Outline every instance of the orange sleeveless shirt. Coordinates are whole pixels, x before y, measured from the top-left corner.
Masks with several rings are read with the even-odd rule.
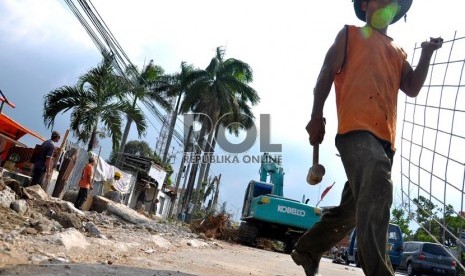
[[[335,85],[338,120],[338,134],[361,130],[371,132],[380,139],[390,142],[393,150],[395,145],[397,110],[397,97],[400,86],[403,67],[406,61],[407,56],[404,50],[394,44],[391,38],[377,31],[367,27],[348,26],[348,37],[346,61],[341,72],[335,75]]]

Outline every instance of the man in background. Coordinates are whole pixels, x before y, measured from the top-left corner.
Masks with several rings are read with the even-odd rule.
[[[55,149],[55,145],[60,139],[61,134],[57,131],[53,131],[50,139],[43,142],[41,146],[39,154],[35,162],[31,181],[29,187],[37,184],[42,185],[44,178],[50,179],[53,169],[54,161],[52,157]]]
[[[135,210],[140,211],[140,212],[145,211],[145,203],[150,201],[147,201],[147,190],[151,188],[150,184],[146,184],[144,187],[144,188],[139,194],[137,198],[136,203]]]

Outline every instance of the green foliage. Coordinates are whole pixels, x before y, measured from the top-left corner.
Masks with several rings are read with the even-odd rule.
[[[428,199],[422,196],[420,196],[412,201],[418,206],[416,216],[417,221],[421,224],[422,223],[428,222],[431,218],[431,217],[436,215],[436,214],[435,210],[437,206]]]
[[[124,153],[127,153],[135,155],[149,158],[154,160],[159,159],[158,157],[150,147],[148,143],[144,141],[133,140],[126,143],[124,150]],[[112,151],[107,162],[112,165],[116,164],[117,155],[119,151],[119,149],[115,149],[117,150],[112,150]]]
[[[424,230],[425,229],[419,228],[414,235],[414,240],[418,241],[433,242],[437,242]]]
[[[134,155],[145,157],[152,158],[155,156],[154,152],[150,147],[148,143],[144,141],[133,140],[126,143],[124,150],[125,153],[128,153]]]
[[[246,114],[253,119],[254,117],[249,104],[254,105],[258,103],[260,99],[256,91],[248,84],[253,80],[251,67],[245,62],[232,58],[224,60],[224,50],[218,46],[216,54],[206,69],[193,72],[191,76],[195,81],[189,86],[180,109],[184,112],[193,111],[206,113],[215,123],[222,116],[228,114],[230,121],[239,122],[243,121],[242,114]]]
[[[75,86],[63,86],[52,91],[44,96],[43,113],[44,124],[49,128],[53,128],[56,116],[60,113],[71,111],[70,127],[73,134],[78,140],[88,144],[88,150],[91,151],[97,144],[97,138],[103,134],[112,139],[113,150],[119,148],[122,136],[122,123],[125,116],[133,120],[136,124],[139,136],[144,135],[147,127],[144,115],[141,110],[131,105],[124,97],[127,90],[127,84],[122,79],[115,74],[110,60],[104,59],[103,62],[80,77]]]
[[[446,205],[444,210],[436,205],[430,200],[422,196],[412,200],[417,206],[415,216],[421,227],[417,230],[413,236],[414,240],[434,242],[438,241],[439,243],[454,246],[456,245],[456,240],[453,236],[460,237],[461,235],[460,231],[464,228],[464,218],[456,215],[452,205]],[[442,226],[445,225],[446,229]]]
[[[411,236],[412,232],[409,228],[409,221],[405,212],[403,209],[398,209],[396,208],[392,210],[392,217],[390,222],[398,225],[401,229],[405,239]]]

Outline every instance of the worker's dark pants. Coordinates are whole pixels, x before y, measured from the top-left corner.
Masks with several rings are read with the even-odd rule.
[[[295,245],[295,251],[311,254],[312,258],[319,259],[325,251],[329,250],[338,242],[348,235],[355,226],[357,230],[358,257],[365,274],[369,276],[382,276],[394,274],[387,251],[387,232],[390,214],[390,208],[392,201],[392,189],[391,172],[393,153],[390,148],[390,144],[379,140],[369,132],[354,132],[343,135],[338,135],[336,139],[336,145],[339,151],[348,179],[343,190],[340,205],[332,209],[322,217],[322,219],[304,234]]]
[[[110,191],[106,193],[105,193],[104,197],[109,199],[113,201],[113,202],[120,203],[121,203],[121,193],[118,191]]]
[[[46,174],[44,169],[40,168],[36,168],[34,167],[32,175],[32,179],[31,180],[27,186],[30,186],[37,185],[37,184],[42,186],[42,183],[44,179],[45,175]]]
[[[87,199],[88,191],[89,189],[84,188],[80,188],[80,189],[77,196],[74,204],[76,208],[81,210],[82,206]]]

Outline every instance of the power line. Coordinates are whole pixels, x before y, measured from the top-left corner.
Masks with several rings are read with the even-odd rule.
[[[77,0],[82,10],[87,16],[88,20],[84,17],[78,7],[74,4],[73,0],[65,0],[65,2],[77,18],[101,53],[105,57],[111,58],[116,69],[125,80],[132,86],[134,85],[133,81],[127,76],[126,71],[129,68],[136,68],[131,61],[100,15],[91,1],[81,0]],[[166,123],[166,120],[162,114],[154,104],[147,100],[142,100],[144,105],[156,119],[162,123]],[[173,129],[175,140],[180,146],[183,141],[183,136],[178,131]],[[161,96],[157,94],[152,95],[160,101],[164,100]],[[150,124],[156,129],[155,125],[151,120],[147,118]],[[135,70],[136,77],[140,77],[139,71]],[[135,104],[140,108],[139,103]],[[91,23],[90,25],[88,21],[89,19]],[[158,129],[157,132],[161,132]]]

